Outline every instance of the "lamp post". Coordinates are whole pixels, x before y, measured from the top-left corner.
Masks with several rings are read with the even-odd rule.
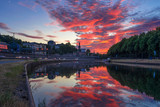
[[[15,33],[13,33],[13,39],[15,37]]]
[[[14,32],[13,35],[13,45],[16,45],[14,43],[16,42],[14,40],[15,34]],[[14,51],[15,51],[13,47],[13,54],[15,57]]]

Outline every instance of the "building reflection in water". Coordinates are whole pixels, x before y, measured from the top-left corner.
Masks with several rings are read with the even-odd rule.
[[[49,65],[43,66],[36,68],[34,72],[33,71],[31,75],[30,73],[30,78],[35,78],[33,79],[47,76],[48,78],[48,79],[52,80],[57,76],[63,76],[61,77],[65,76],[69,78],[69,77],[75,73],[79,75],[76,75],[80,77],[80,72],[85,72],[89,71],[89,67],[93,66],[96,64],[92,65],[94,64],[89,65],[85,65],[79,66],[80,65],[76,62],[73,66],[71,62],[70,66],[67,66],[68,64],[67,62],[67,65],[66,64],[60,65],[60,62],[59,64]],[[81,68],[81,67],[85,67],[86,68]]]

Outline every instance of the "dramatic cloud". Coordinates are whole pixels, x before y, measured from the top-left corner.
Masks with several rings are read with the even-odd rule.
[[[70,31],[76,32],[79,39],[76,40],[81,43],[82,47],[88,48],[92,50],[92,52],[95,52],[106,53],[110,47],[114,44],[118,42],[123,38],[125,37],[129,37],[142,32],[153,29],[159,25],[160,25],[160,18],[159,14],[160,12],[160,8],[157,8],[157,7],[152,10],[143,12],[139,11],[134,11],[138,6],[138,5],[136,1],[132,0],[64,0],[66,1],[58,0],[36,0],[36,2],[40,5],[49,13],[50,17],[54,20],[56,19],[59,24],[65,28],[65,29],[61,30],[61,32]],[[133,5],[130,4],[136,4],[137,6]]]
[[[5,24],[1,22],[0,23],[0,29],[6,30],[10,30],[10,28]]]

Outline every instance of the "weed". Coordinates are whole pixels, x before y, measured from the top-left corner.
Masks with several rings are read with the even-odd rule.
[[[12,97],[12,93],[10,92],[4,92],[6,93],[2,93],[0,96],[0,105],[3,105],[9,102],[12,103],[13,103]]]
[[[0,93],[0,107],[28,107],[28,101],[22,99],[17,96],[14,96],[13,93],[16,89],[18,86],[20,82],[25,81],[25,78],[22,78],[22,74],[24,71],[24,63],[26,62],[22,62],[20,63],[16,63],[4,64],[0,65],[0,90],[1,88]]]
[[[35,58],[34,61],[37,62],[39,61],[38,58]]]
[[[45,98],[41,101],[39,101],[38,107],[47,107],[46,104],[46,99]]]

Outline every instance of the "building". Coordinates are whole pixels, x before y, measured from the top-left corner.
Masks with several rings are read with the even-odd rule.
[[[59,49],[62,44],[56,44],[55,47],[55,49]]]
[[[78,45],[78,50],[77,55],[80,56],[86,56],[86,49],[82,48],[81,49],[80,41]]]
[[[82,48],[84,49],[80,49],[81,54],[82,53],[86,53],[86,49]]]
[[[48,40],[48,45],[54,47],[56,43],[54,41],[50,40],[49,42]]]
[[[21,47],[18,43],[12,42],[14,43],[9,44],[10,52],[15,53],[20,53],[21,49]]]
[[[49,42],[48,40],[48,53],[50,54],[54,53],[54,51],[56,43],[54,41],[50,40]]]
[[[0,42],[0,52],[8,52],[8,44],[4,42]]]
[[[30,48],[32,49],[32,54],[42,55],[46,55],[46,51],[47,47],[46,49],[46,44],[38,43],[33,42],[31,43],[23,43],[23,47]]]

